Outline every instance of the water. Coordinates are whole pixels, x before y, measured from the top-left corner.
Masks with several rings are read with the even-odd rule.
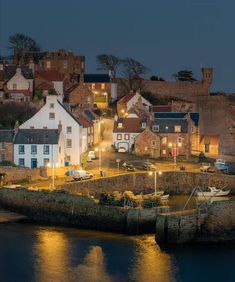
[[[67,282],[71,281],[88,282],[96,281],[103,282],[129,281],[146,282],[154,281],[158,282],[179,281],[187,282],[222,281],[229,282],[235,281],[235,244],[205,245],[185,245],[163,250],[156,244],[153,235],[137,236],[129,236],[117,234],[82,230],[71,228],[52,227],[27,224],[9,224],[0,226],[0,282],[30,281],[49,282]]]

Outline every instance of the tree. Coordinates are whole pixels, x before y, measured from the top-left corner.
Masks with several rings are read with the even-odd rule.
[[[113,80],[116,76],[117,70],[121,62],[121,60],[117,57],[113,55],[103,54],[99,54],[101,55],[97,55],[96,58],[98,65],[97,70],[104,70],[110,73],[110,74]]]
[[[156,76],[154,75],[150,77],[150,80],[153,81],[165,81],[162,77]]]
[[[182,70],[180,71],[176,74],[173,75],[176,80],[181,81],[185,81],[192,82],[197,80],[193,77],[193,72],[190,70]]]

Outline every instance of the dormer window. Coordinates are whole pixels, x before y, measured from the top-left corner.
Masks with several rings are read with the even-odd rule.
[[[123,123],[122,122],[118,122],[118,128],[123,128]]]
[[[159,125],[153,125],[152,129],[154,133],[155,132],[159,132]]]

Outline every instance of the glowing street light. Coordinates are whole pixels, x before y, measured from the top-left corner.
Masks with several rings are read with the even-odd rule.
[[[154,192],[155,190],[154,194],[156,197],[157,193],[157,173],[160,177],[162,175],[162,171],[158,171],[154,170],[156,171],[150,171],[149,174],[151,177],[154,173]]]
[[[59,163],[51,162],[53,163],[47,163],[47,167],[51,167],[52,165],[52,189],[56,188],[55,187],[55,167],[59,167]]]
[[[102,167],[101,169],[102,163],[102,159],[101,161],[102,156],[102,152],[105,152],[105,148],[100,148],[98,147],[94,149],[96,150],[94,151],[99,152],[99,166],[100,176],[102,176]]]

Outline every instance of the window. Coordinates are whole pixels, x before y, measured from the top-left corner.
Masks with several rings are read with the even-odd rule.
[[[95,84],[93,82],[91,86],[92,90],[96,89],[95,88]]]
[[[50,69],[51,67],[51,61],[46,61],[46,68]]]
[[[48,162],[49,164],[49,159],[48,158],[44,158],[43,163],[44,161],[44,166],[47,166]]]
[[[34,129],[34,126],[30,126],[30,129]]]
[[[162,150],[162,154],[165,155],[166,154],[166,150],[164,150],[166,149]]]
[[[146,122],[142,122],[142,128],[146,128]]]
[[[50,145],[44,145],[43,149],[43,153],[46,155],[48,155],[50,151],[49,146]]]
[[[103,82],[101,85],[101,89],[104,90],[105,88],[105,84]]]
[[[25,165],[25,159],[23,158],[19,158],[19,161],[18,162],[19,166],[24,167]]]
[[[54,108],[54,103],[50,103],[50,108]]]
[[[69,162],[71,161],[71,156],[69,155],[66,156],[66,161]]]
[[[31,145],[31,154],[35,155],[36,153],[37,155],[37,145]]]
[[[164,145],[167,145],[167,137],[163,137],[161,142],[163,146]]]
[[[67,135],[68,134],[71,134],[72,132],[72,127],[70,126],[68,126],[66,130]]]
[[[65,61],[64,59],[63,64],[64,69],[67,69],[68,63],[66,59]]]
[[[205,153],[209,153],[210,149],[210,144],[205,144]]]
[[[117,140],[122,140],[122,134],[117,134]]]
[[[118,128],[122,128],[123,127],[123,123],[122,122],[118,122]]]
[[[155,140],[151,140],[151,145],[152,147],[156,147],[156,141]]]
[[[195,133],[195,129],[193,125],[191,128],[191,133]]]
[[[47,126],[44,126],[43,129],[47,129]]]
[[[181,132],[181,126],[179,125],[175,125],[174,130],[174,132]]]
[[[15,83],[13,83],[13,89],[17,89],[17,84]]]
[[[52,119],[50,120],[55,119],[55,113],[49,113],[49,119]]]
[[[24,154],[25,153],[25,149],[24,145],[19,145],[19,154]]]
[[[182,137],[178,137],[177,140],[177,141],[180,145],[182,142]]]
[[[66,139],[66,146],[67,148],[71,148],[72,146],[72,139]]]
[[[155,132],[159,132],[159,125],[153,125],[153,131]]]
[[[125,134],[124,137],[125,140],[129,140],[129,134]]]

